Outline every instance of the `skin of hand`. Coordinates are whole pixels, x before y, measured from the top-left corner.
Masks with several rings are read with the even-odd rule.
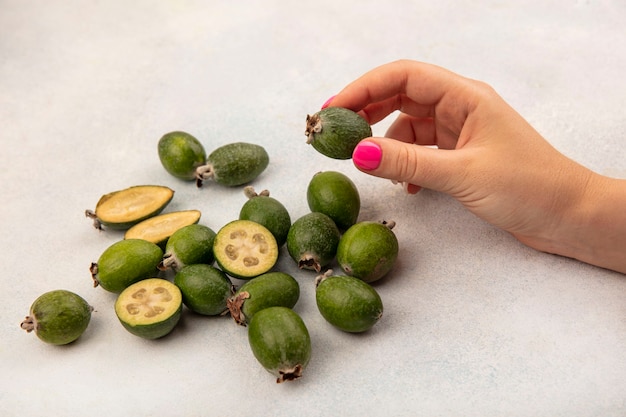
[[[402,60],[378,67],[348,85],[324,105],[348,108],[358,113],[373,125],[395,111],[401,112],[382,138],[366,138],[354,150],[353,160],[358,169],[373,175],[407,183],[409,193],[416,193],[422,187],[449,194],[482,219],[509,232],[523,243],[538,250],[578,259],[584,262],[626,273],[626,181],[602,176],[566,157],[552,146],[487,84],[460,76],[443,68],[420,62]]]

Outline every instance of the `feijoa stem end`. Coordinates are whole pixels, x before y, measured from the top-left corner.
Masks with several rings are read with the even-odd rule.
[[[311,254],[303,254],[298,263],[298,267],[301,269],[306,269],[315,270],[318,274],[321,270],[321,266],[316,256],[315,256]]]
[[[30,316],[26,316],[24,320],[21,322],[20,327],[29,333],[33,331],[36,327],[34,319]]]
[[[243,304],[248,297],[249,299],[250,295],[247,291],[243,291],[227,299],[227,308],[235,322],[240,325],[246,327],[246,318],[242,311]]]
[[[204,181],[208,180],[213,178],[214,176],[213,166],[210,164],[207,164],[196,167],[196,173],[195,171],[196,185],[200,189],[203,185]]]
[[[284,370],[279,370],[279,376],[275,382],[280,383],[287,381],[292,381],[297,379],[301,377],[303,372],[303,368],[301,364],[297,364],[292,368]]]
[[[314,133],[318,133],[322,131],[322,126],[321,119],[318,113],[311,115],[307,115],[306,121],[306,125],[305,134],[307,137],[306,143],[309,144],[313,142],[314,138]]]
[[[264,190],[259,193],[256,192],[253,186],[245,186],[244,189],[244,195],[249,199],[260,196],[265,196],[269,197],[270,196],[270,192],[268,190]]]
[[[103,230],[102,224],[98,218],[94,211],[88,209],[86,210],[85,211],[85,216],[93,220],[93,227],[99,230]]]
[[[90,271],[93,282],[93,284],[94,288],[98,286],[99,285],[99,281],[97,277],[98,273],[98,264],[92,262],[89,269]]]

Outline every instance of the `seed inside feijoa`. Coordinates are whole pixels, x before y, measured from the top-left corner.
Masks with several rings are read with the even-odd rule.
[[[197,264],[210,264],[214,263],[213,248],[214,239],[216,234],[212,229],[207,226],[199,224],[190,224],[179,229],[171,235],[166,244],[163,260],[159,266],[159,270],[166,270],[170,268],[177,271],[188,265]]]
[[[307,143],[312,145],[317,151],[326,156],[336,159],[350,159],[357,144],[363,139],[372,136],[372,130],[366,120],[356,113],[349,109],[338,107],[328,107],[312,115],[307,115],[305,134],[307,137]]]
[[[279,247],[282,247],[286,241],[287,236],[291,223],[291,218],[289,213],[282,203],[269,195],[269,191],[264,190],[257,194],[252,186],[244,187],[244,192],[248,198],[246,202],[240,210],[239,219],[253,221],[263,225],[273,234]]]
[[[335,258],[336,252],[340,237],[340,232],[333,220],[325,214],[317,212],[312,212],[301,217],[294,222],[289,230],[286,245],[291,258],[297,263],[299,268],[304,269],[310,269],[318,272]]]
[[[29,314],[21,324],[21,328],[29,332],[34,331],[38,338],[44,342],[55,345],[64,345],[73,342],[82,335],[88,326],[93,308],[80,296],[70,291],[64,290],[53,290],[40,295],[31,305]]]
[[[206,157],[205,149],[198,139],[188,133],[180,131],[168,132],[158,141],[158,154],[163,167],[172,175],[180,179],[187,180],[194,180],[196,176],[196,169],[205,163]]]
[[[99,286],[108,291],[116,293],[120,292],[130,285],[140,280],[150,277],[157,271],[157,267],[163,258],[163,252],[159,246],[151,242],[141,239],[126,239],[112,244],[103,252],[96,263],[92,263],[90,267],[91,276],[94,282],[94,286]]]
[[[311,356],[311,342],[308,330],[304,322],[298,314],[286,307],[275,306],[266,308],[256,313],[250,321],[248,328],[248,338],[251,349],[255,357],[264,368],[273,375],[277,377],[276,383],[294,380],[301,377],[304,370],[308,364]]]
[[[340,230],[346,230],[351,226],[356,223],[360,210],[360,196],[357,188],[353,181],[344,174],[336,171],[323,171],[315,174],[309,183],[307,190],[307,201],[311,211],[324,213],[334,220]]]
[[[196,170],[196,183],[200,188],[204,181],[211,179],[219,184],[227,186],[236,186],[245,184],[253,180],[265,170],[269,163],[269,157],[266,151],[262,146],[255,144],[243,142],[236,142],[221,146],[210,153],[205,164]]]
[[[183,210],[162,214],[152,217],[137,224],[127,230],[124,236],[125,239],[143,239],[161,246],[166,245],[167,240],[178,230],[188,225],[198,223],[201,216],[201,212],[197,210]]]
[[[94,227],[101,230],[103,226],[113,229],[124,230],[146,219],[158,214],[167,206],[174,196],[174,191],[168,187],[155,185],[142,185],[131,187],[106,194],[101,197],[97,203],[94,211],[86,210],[85,215],[94,220]]]
[[[120,293],[115,303],[115,312],[122,325],[132,334],[147,339],[157,339],[170,333],[179,322],[182,310],[182,293],[176,285],[164,279],[156,278],[148,278],[130,286]]]
[[[275,265],[278,257],[278,248],[275,238],[269,230],[260,224],[247,220],[235,220],[222,227],[217,233],[214,242],[213,252],[217,262],[224,272],[236,278],[243,279],[251,279],[267,272]]]

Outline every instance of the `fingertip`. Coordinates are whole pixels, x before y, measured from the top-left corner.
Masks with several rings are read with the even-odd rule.
[[[334,95],[327,99],[321,107],[321,109],[323,109],[327,108],[336,96],[337,95]]]

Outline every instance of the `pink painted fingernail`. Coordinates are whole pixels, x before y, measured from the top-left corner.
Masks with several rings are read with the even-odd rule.
[[[352,156],[354,164],[359,168],[366,170],[373,170],[379,167],[382,156],[382,149],[376,143],[368,141],[361,141],[356,147]]]
[[[335,95],[332,96],[322,105],[321,109],[326,109],[324,108],[328,107],[331,102],[335,97]]]

